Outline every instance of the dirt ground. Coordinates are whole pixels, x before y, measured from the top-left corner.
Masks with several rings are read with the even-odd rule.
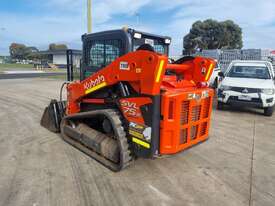
[[[59,136],[48,131],[39,125],[40,118],[44,108],[51,98],[57,98],[59,89],[62,83],[60,80],[40,79],[21,79],[17,80],[0,80],[0,206],[57,206],[83,206],[100,205],[104,206],[143,205],[181,205],[192,206],[196,205],[227,206],[241,206],[246,205],[273,206],[275,201],[275,115],[271,118],[265,117],[260,113],[263,111],[241,110],[213,111],[210,139],[204,143],[178,154],[155,160],[147,160],[139,159],[127,169],[119,173],[113,173],[82,153],[61,140]]]

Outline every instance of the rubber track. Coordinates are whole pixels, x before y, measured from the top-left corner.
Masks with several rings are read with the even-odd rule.
[[[61,134],[63,139],[70,144],[77,148],[105,166],[110,169],[117,172],[127,167],[130,163],[132,159],[127,140],[126,133],[121,120],[122,118],[119,112],[113,109],[108,109],[104,110],[99,110],[95,111],[83,112],[77,114],[71,115],[64,117],[61,123]],[[71,121],[79,120],[87,118],[92,118],[98,115],[103,115],[110,120],[115,134],[116,139],[118,142],[120,150],[120,159],[119,164],[115,164],[115,163],[108,160],[102,156],[90,149],[89,147],[85,146],[80,142],[75,140],[75,139],[71,138],[64,133],[64,128],[68,120]]]

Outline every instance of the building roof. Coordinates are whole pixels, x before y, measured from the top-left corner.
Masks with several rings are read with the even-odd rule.
[[[37,52],[40,54],[47,55],[66,55],[67,50],[63,49],[65,50],[51,50],[41,51]],[[72,50],[74,55],[82,55],[82,51],[80,50],[76,50],[74,49]]]

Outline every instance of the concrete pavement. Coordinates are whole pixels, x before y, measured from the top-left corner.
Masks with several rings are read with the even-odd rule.
[[[59,136],[48,131],[38,125],[44,108],[49,102],[51,98],[58,98],[58,93],[62,80],[37,79],[0,80],[0,206],[65,205],[71,206],[112,205],[181,205],[192,206],[196,205],[227,206],[246,206],[250,205],[261,206],[273,206],[275,201],[275,116],[269,118],[262,115],[262,111],[250,110],[240,110],[213,111],[210,139],[203,143],[179,154],[154,160],[147,160],[139,159],[127,169],[119,173],[112,172],[61,140]]]

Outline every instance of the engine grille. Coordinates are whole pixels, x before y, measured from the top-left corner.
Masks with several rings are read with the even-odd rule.
[[[181,104],[181,116],[180,120],[181,124],[186,124],[188,123],[189,109],[190,102],[188,101],[183,101]]]
[[[228,101],[230,102],[231,101],[240,101],[247,102],[246,100],[239,100],[237,96],[233,96],[229,97]],[[262,100],[259,98],[251,98],[251,100],[249,102],[260,103],[262,103]]]
[[[242,93],[259,93],[262,91],[259,89],[255,88],[251,88],[237,87],[231,87],[231,90],[234,91]]]
[[[201,105],[196,105],[198,106],[194,106],[193,105],[192,110],[191,120],[194,122],[198,121],[200,119],[201,109]]]
[[[178,96],[173,94],[171,96],[163,97],[162,114],[161,130],[160,145],[160,154],[170,154],[178,152],[207,139],[209,130],[211,113],[212,107],[212,100],[214,92],[212,90],[208,90],[208,94],[205,98],[203,95],[203,91],[199,91],[196,93],[191,93],[187,91],[186,93],[180,93]]]
[[[185,128],[186,132],[183,134],[188,134],[190,141],[195,140],[198,136],[202,136],[206,134],[208,124],[207,120],[209,116],[211,98],[209,97],[201,101],[201,104],[195,105],[190,105],[190,101],[184,101],[182,102],[181,113],[181,126]],[[180,135],[181,138],[185,138],[185,136]],[[186,142],[184,143],[188,142],[182,140],[179,142]]]
[[[181,129],[180,132],[180,144],[184,144],[187,143],[188,131],[188,129]]]

